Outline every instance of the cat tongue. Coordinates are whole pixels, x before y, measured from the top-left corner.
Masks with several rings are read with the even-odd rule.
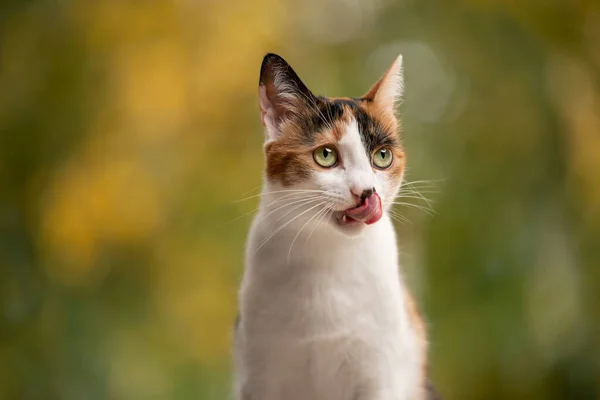
[[[372,224],[378,221],[382,216],[382,209],[381,200],[378,194],[376,193],[365,199],[364,203],[359,206],[345,211],[346,215],[357,221],[363,222],[367,224]]]

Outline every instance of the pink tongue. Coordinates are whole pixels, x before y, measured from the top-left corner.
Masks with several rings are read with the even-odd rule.
[[[367,224],[372,224],[378,221],[382,216],[382,209],[380,197],[376,192],[373,195],[367,198],[363,204],[357,207],[347,210],[346,209],[346,214],[355,220],[363,222]]]

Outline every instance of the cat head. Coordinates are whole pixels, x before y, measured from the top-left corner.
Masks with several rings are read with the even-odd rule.
[[[359,233],[366,225],[377,223],[393,202],[401,185],[405,166],[405,157],[399,133],[399,122],[396,116],[396,107],[403,91],[402,68],[402,56],[398,57],[383,75],[364,96],[357,98],[331,98],[314,95],[306,86],[286,61],[278,55],[268,53],[263,60],[260,75],[259,90],[261,121],[265,128],[266,184],[269,193],[280,193],[277,197],[288,196],[290,200],[303,196],[308,199],[305,205],[306,216],[311,216],[321,210],[324,217],[329,211],[329,218],[322,219],[344,233],[353,234]]]

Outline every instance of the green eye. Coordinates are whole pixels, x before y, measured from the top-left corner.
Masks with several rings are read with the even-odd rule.
[[[393,158],[392,151],[388,148],[383,147],[379,149],[374,152],[372,161],[375,167],[379,169],[385,169],[389,167],[392,163]]]
[[[336,150],[327,146],[323,146],[316,149],[313,153],[313,157],[316,163],[322,167],[327,168],[331,168],[337,164],[338,156]]]

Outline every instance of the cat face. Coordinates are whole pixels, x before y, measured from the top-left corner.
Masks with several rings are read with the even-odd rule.
[[[353,234],[359,233],[366,225],[377,223],[390,206],[397,194],[402,180],[405,164],[405,157],[398,132],[399,125],[395,115],[395,105],[402,92],[401,61],[400,56],[378,82],[362,98],[329,98],[313,95],[302,82],[288,64],[279,56],[268,54],[263,61],[259,90],[260,94],[261,118],[266,131],[265,151],[266,159],[266,180],[270,186],[286,196],[303,193],[306,198],[313,198],[314,213],[322,211],[323,220],[344,233]]]

